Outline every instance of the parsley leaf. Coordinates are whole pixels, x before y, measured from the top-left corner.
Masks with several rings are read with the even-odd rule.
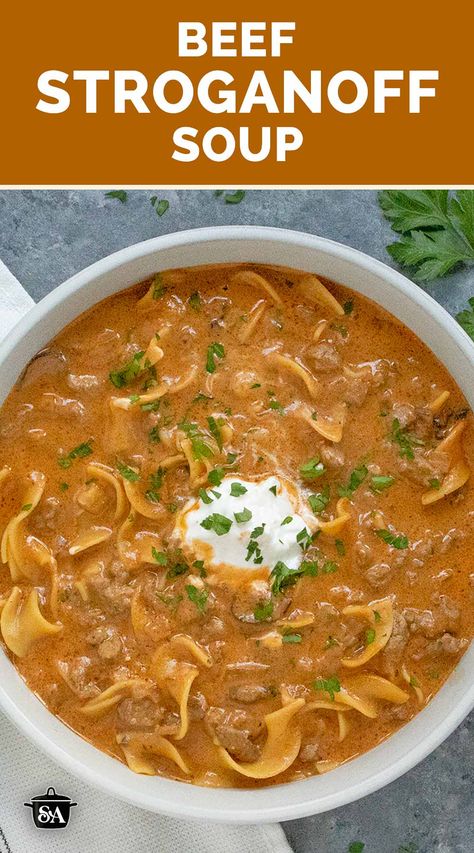
[[[218,342],[214,342],[209,346],[207,350],[206,367],[206,371],[211,374],[215,372],[216,368],[216,364],[215,359],[224,359],[225,353],[224,346]]]
[[[175,564],[167,571],[166,576],[167,579],[173,579],[185,573],[190,569],[186,563],[179,563],[179,562]]]
[[[160,443],[161,439],[159,433],[159,429],[158,425],[154,425],[149,431],[148,436],[150,442],[155,443]]]
[[[373,475],[371,479],[371,487],[372,491],[379,493],[391,487],[395,481],[395,478],[391,476]]]
[[[209,594],[207,590],[198,590],[198,588],[193,585],[186,585],[185,589],[188,596],[189,600],[195,604],[198,610],[201,614],[205,612],[208,596]]]
[[[122,388],[130,384],[144,368],[142,361],[144,355],[144,351],[136,352],[131,360],[120,368],[109,373],[109,379],[116,388]]]
[[[84,458],[92,454],[92,448],[90,442],[84,442],[74,448],[65,456],[59,458],[58,463],[61,468],[65,469],[69,468],[74,460],[78,458]]]
[[[263,621],[268,619],[272,616],[273,612],[274,605],[271,600],[267,602],[259,602],[256,606],[253,613],[256,621]]]
[[[367,646],[373,643],[377,634],[373,628],[368,628],[365,633],[365,645]]]
[[[150,202],[156,213],[159,217],[163,216],[165,212],[169,209],[169,201],[165,199],[159,200],[157,196],[153,196],[150,198]]]
[[[386,247],[389,253],[399,264],[413,267],[415,271],[415,278],[420,281],[429,281],[445,275],[459,264],[474,261],[474,192],[470,190],[461,190],[452,195],[446,190],[428,190],[396,191],[392,190],[379,193],[379,203],[385,216],[392,224],[392,228],[403,235],[399,241]]]
[[[330,490],[327,484],[322,491],[323,492],[313,494],[308,497],[308,501],[314,514],[318,515],[323,512],[326,508],[330,500]]]
[[[245,198],[246,192],[242,190],[237,190],[232,193],[225,193],[224,198],[226,204],[238,204]]]
[[[302,642],[302,636],[299,634],[287,633],[282,636],[282,642],[285,643],[294,644],[298,644]]]
[[[240,512],[238,512],[234,513],[234,517],[237,522],[239,523],[243,523],[249,521],[252,517],[252,513],[249,509],[244,507],[244,509]]]
[[[335,698],[335,693],[340,692],[341,687],[339,679],[335,676],[333,676],[326,679],[322,678],[317,679],[311,684],[314,690],[328,693],[332,702]]]
[[[208,475],[208,480],[211,485],[215,486],[219,486],[222,482],[225,475],[225,471],[221,466],[217,466],[216,468],[211,470]]]
[[[350,843],[348,849],[348,853],[363,853],[364,849],[365,849],[365,845],[363,842],[355,841]]]
[[[222,418],[217,420],[212,416],[208,416],[207,420],[211,434],[214,438],[220,451],[223,445],[220,428],[224,422]]]
[[[318,457],[316,456],[300,466],[299,471],[302,478],[311,480],[316,479],[323,475],[325,471],[325,467]]]
[[[232,520],[218,513],[213,513],[213,514],[204,519],[201,523],[202,527],[207,530],[212,530],[219,536],[224,535],[228,533],[233,523]]]
[[[423,445],[423,441],[416,436],[408,432],[405,428],[401,428],[399,420],[395,417],[392,422],[391,435],[391,440],[399,445],[399,453],[400,457],[404,457],[410,461],[414,459],[414,454],[413,447],[416,446]]]
[[[116,199],[123,204],[127,201],[128,193],[123,190],[113,190],[105,193],[105,198]]]
[[[388,530],[384,529],[380,529],[375,531],[376,535],[380,538],[387,544],[396,549],[401,550],[407,549],[409,546],[409,541],[407,536],[399,534],[397,535],[392,533]]]
[[[197,461],[201,461],[205,458],[209,458],[214,455],[212,447],[207,442],[207,437],[205,433],[201,432],[197,424],[186,421],[181,421],[178,426],[184,432],[191,442],[191,447],[193,456]]]
[[[247,488],[239,483],[235,482],[234,481],[231,485],[230,495],[236,497],[241,496],[247,493]]]
[[[456,319],[462,327],[471,338],[474,342],[474,297],[470,297],[468,301],[470,308],[464,310],[460,312],[456,315]]]
[[[200,310],[201,304],[201,298],[199,292],[195,291],[197,292],[192,293],[189,298],[188,301],[190,307],[197,311]]]
[[[160,552],[154,547],[152,547],[151,550],[153,558],[157,564],[164,566],[168,564],[168,558],[165,552]]]
[[[116,467],[122,477],[130,482],[137,482],[140,478],[140,474],[134,469],[126,465],[119,460],[117,460]]]
[[[368,472],[368,469],[364,464],[353,470],[351,473],[348,485],[339,487],[338,492],[341,497],[346,497],[350,498],[357,489],[363,482],[367,476]]]
[[[275,565],[270,576],[273,580],[272,589],[272,593],[275,595],[279,594],[284,589],[295,584],[299,578],[306,576],[314,577],[318,575],[318,566],[316,562],[308,561],[303,561],[297,569],[292,570],[283,561],[278,561]]]

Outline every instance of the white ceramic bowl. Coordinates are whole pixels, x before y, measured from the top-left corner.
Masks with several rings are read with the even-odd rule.
[[[371,298],[404,322],[442,360],[474,408],[474,386],[472,379],[474,348],[469,338],[445,310],[406,278],[379,262],[351,248],[308,234],[269,228],[245,226],[198,229],[164,236],[127,248],[96,263],[69,279],[33,308],[12,331],[0,349],[0,400],[6,396],[27,361],[69,322],[98,301],[162,269],[210,263],[248,261],[279,264],[316,272],[342,283]],[[254,790],[202,788],[162,778],[136,775],[122,764],[91,746],[54,717],[28,689],[4,653],[0,653],[0,702],[4,711],[26,736],[59,764],[99,789],[145,809],[175,816],[228,822],[251,823],[287,820],[332,809],[368,794],[394,780],[424,758],[448,736],[474,706],[474,643],[436,697],[410,722],[381,745],[332,772],[301,781]]]

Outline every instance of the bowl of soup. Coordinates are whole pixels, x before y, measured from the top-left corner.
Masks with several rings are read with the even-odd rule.
[[[86,781],[133,804],[170,815],[246,823],[289,819],[330,809],[370,793],[405,772],[438,745],[467,714],[474,704],[471,546],[474,523],[472,341],[437,303],[397,272],[353,249],[310,235],[276,229],[239,227],[195,230],[161,237],[120,251],[69,279],[30,311],[2,344],[0,432],[0,633],[0,702],[7,715],[47,754]]]

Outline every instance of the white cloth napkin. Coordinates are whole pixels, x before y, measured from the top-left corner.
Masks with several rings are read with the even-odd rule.
[[[219,853],[292,853],[279,824],[259,826],[233,826],[181,820],[158,816],[110,798],[81,782],[58,767],[26,740],[4,716],[0,713],[0,853],[103,853],[108,850],[118,853]],[[78,805],[72,811],[68,828],[54,831],[38,829],[33,825],[31,810],[22,804],[34,796],[43,794],[52,785],[57,793],[71,797]],[[6,335],[34,302],[0,260],[0,338]]]

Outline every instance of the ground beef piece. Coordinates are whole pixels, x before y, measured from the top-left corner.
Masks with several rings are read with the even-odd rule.
[[[402,429],[409,427],[412,432],[421,438],[426,438],[432,433],[433,427],[433,414],[428,406],[416,406],[406,403],[394,403],[392,411],[393,417],[397,419]]]
[[[59,672],[66,683],[75,694],[81,699],[89,699],[99,694],[100,690],[98,686],[90,677],[89,668],[92,663],[91,659],[86,656],[79,656],[69,661],[58,661],[57,666]]]
[[[163,710],[149,698],[144,698],[139,700],[135,700],[131,698],[126,698],[121,701],[117,708],[117,720],[120,727],[127,729],[131,728],[136,729],[148,729],[154,726],[161,718],[163,714]]]
[[[221,724],[216,727],[215,732],[220,743],[237,761],[244,762],[252,762],[257,760],[260,753],[259,747],[251,741],[249,731],[241,730],[226,724]]]
[[[362,539],[358,538],[354,545],[354,555],[356,564],[360,567],[367,566],[370,562],[372,558],[373,554],[372,548],[366,543]]]
[[[200,692],[199,692],[189,697],[188,706],[188,712],[191,720],[198,720],[203,719],[208,708],[208,704],[204,695]]]
[[[320,748],[318,740],[309,740],[300,748],[299,759],[305,763],[314,762],[320,759]]]
[[[412,658],[417,661],[427,657],[436,657],[441,654],[445,654],[454,656],[459,654],[466,648],[468,641],[463,638],[458,638],[447,632],[441,636],[429,642],[425,639],[420,637],[417,644],[412,648],[410,653]]]
[[[109,571],[101,571],[100,573],[91,576],[88,582],[89,588],[96,594],[104,608],[113,614],[120,614],[126,612],[130,607],[131,598],[133,594],[133,589],[129,586],[120,582],[116,577],[110,577]]]
[[[94,629],[87,635],[86,639],[92,646],[97,646],[98,656],[103,660],[110,660],[116,657],[120,652],[122,647],[121,640],[115,628],[102,625]]]
[[[357,378],[354,377],[346,380],[346,386],[344,392],[344,401],[349,405],[358,407],[363,404],[368,394],[370,386],[369,379]]]
[[[235,685],[230,687],[229,692],[230,698],[241,703],[248,704],[268,698],[270,694],[267,687],[259,685],[246,684],[248,685]]]
[[[411,480],[427,487],[431,479],[435,479],[442,480],[449,468],[450,464],[450,460],[448,454],[440,452],[437,450],[427,452],[421,447],[415,447],[413,450],[413,459],[408,459],[397,456],[397,463],[400,471],[407,474]]]
[[[419,633],[423,636],[429,639],[435,638],[448,631],[456,630],[458,626],[460,615],[460,610],[456,603],[449,596],[443,595],[438,595],[435,600],[436,606],[431,610],[419,610],[415,608],[408,608],[404,611],[404,615],[407,622],[412,633]]]
[[[308,355],[314,370],[318,372],[328,372],[336,370],[341,366],[341,357],[333,344],[324,341],[308,349]]]
[[[344,464],[344,453],[341,448],[329,445],[322,445],[320,449],[320,456],[325,465],[334,468],[341,468]]]
[[[391,566],[385,563],[375,563],[366,570],[365,575],[367,580],[371,586],[377,589],[382,587],[386,584],[390,577],[391,571],[392,571]]]
[[[392,633],[381,655],[382,668],[389,678],[394,678],[402,659],[409,638],[409,634],[407,622],[402,613],[394,611],[393,616],[393,628]]]

